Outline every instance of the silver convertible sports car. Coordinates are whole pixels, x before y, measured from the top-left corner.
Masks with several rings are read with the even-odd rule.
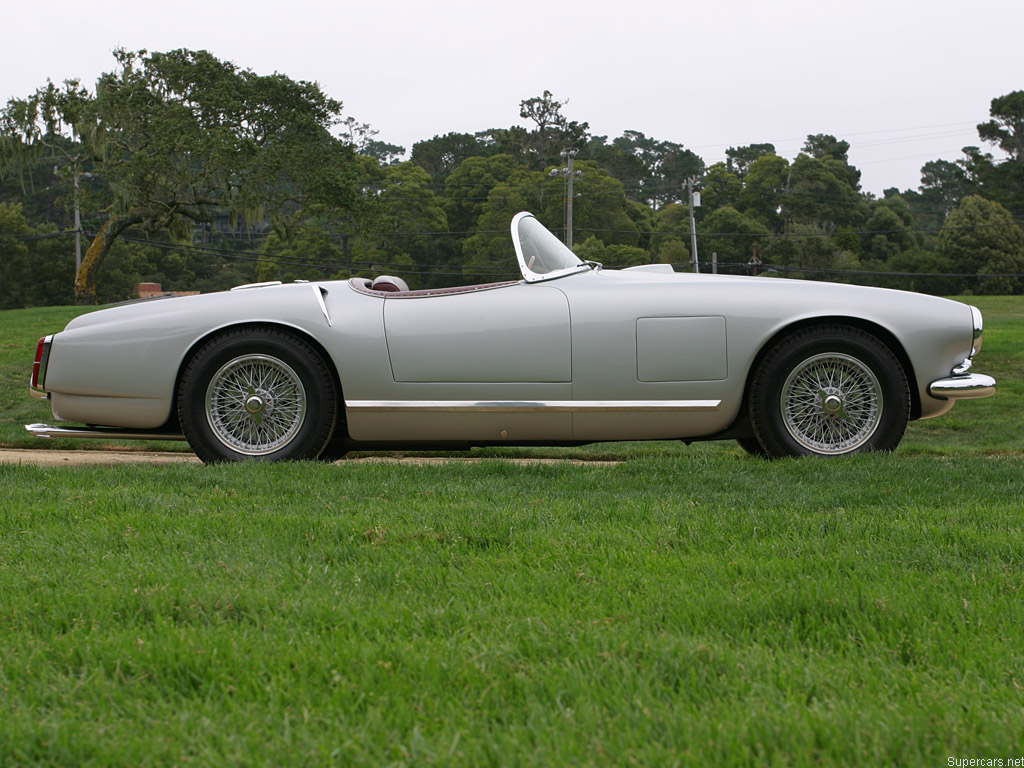
[[[982,317],[976,307],[908,292],[772,278],[677,274],[666,264],[611,270],[579,259],[529,213],[519,213],[510,224],[521,280],[429,290],[410,290],[399,277],[241,286],[229,292],[145,301],[86,314],[39,342],[31,383],[33,394],[50,399],[54,417],[85,426],[29,425],[38,436],[184,438],[204,461],[336,458],[358,448],[463,448],[486,445],[567,445],[599,441],[736,439],[748,452],[774,457],[808,454],[826,456],[896,448],[909,420],[941,416],[958,400],[993,395],[995,380],[969,370],[982,342]]]

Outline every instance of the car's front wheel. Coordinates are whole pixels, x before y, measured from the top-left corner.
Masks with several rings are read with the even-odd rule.
[[[749,415],[758,442],[770,457],[806,455],[833,456],[866,451],[889,451],[895,449],[902,438],[909,418],[910,396],[907,379],[899,360],[883,342],[863,330],[841,325],[830,325],[800,330],[786,337],[768,352],[758,365],[751,382]]]
[[[337,402],[333,377],[320,355],[304,340],[288,332],[275,329],[239,329],[224,333],[208,342],[195,354],[183,373],[178,394],[179,419],[185,436],[195,453],[205,462],[255,460],[267,461],[315,459],[330,440],[336,422]]]

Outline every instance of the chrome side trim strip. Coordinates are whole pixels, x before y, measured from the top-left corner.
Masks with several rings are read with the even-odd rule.
[[[454,401],[370,400],[346,400],[346,409],[355,412],[417,412],[421,413],[444,412],[479,413],[599,412],[668,412],[713,411],[720,407],[721,400],[697,400],[675,401],[668,400],[620,401]]]
[[[932,397],[951,400],[983,398],[995,394],[996,382],[991,376],[980,374],[970,374],[963,376],[956,376],[935,381],[929,385],[928,392]]]
[[[26,430],[37,437],[46,438],[74,438],[136,440],[186,440],[182,434],[168,433],[156,433],[139,430],[93,427],[64,427],[39,423],[35,424],[25,425]]]

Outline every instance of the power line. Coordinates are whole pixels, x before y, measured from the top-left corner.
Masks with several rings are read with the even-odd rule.
[[[23,235],[9,236],[13,239],[20,242],[28,242],[37,241],[60,238],[70,236],[72,236],[76,233],[73,230],[69,231],[64,231],[60,232],[34,235]]]

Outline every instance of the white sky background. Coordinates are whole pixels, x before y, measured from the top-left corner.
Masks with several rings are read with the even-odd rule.
[[[203,49],[260,73],[281,72],[294,79],[318,81],[327,94],[345,103],[345,114],[378,130],[378,139],[406,147],[439,134],[528,124],[518,117],[518,102],[550,90],[569,119],[589,122],[592,133],[613,139],[627,129],[683,144],[712,164],[731,146],[771,142],[782,156],[795,157],[808,133],[830,133],[851,143],[850,161],[863,171],[862,188],[880,196],[884,188],[917,189],[920,166],[930,159],[959,159],[962,146],[981,145],[975,125],[987,119],[991,99],[1024,88],[1024,1],[990,0],[982,5],[961,0],[776,0],[772,3],[749,0],[525,0],[497,3],[480,0],[406,0],[235,2],[183,0],[170,4],[54,0],[44,5],[15,0],[4,8],[5,42],[0,48],[0,101],[26,95],[47,81],[78,78],[90,86],[99,73],[115,68],[111,52],[116,47],[161,51],[179,48]]]

